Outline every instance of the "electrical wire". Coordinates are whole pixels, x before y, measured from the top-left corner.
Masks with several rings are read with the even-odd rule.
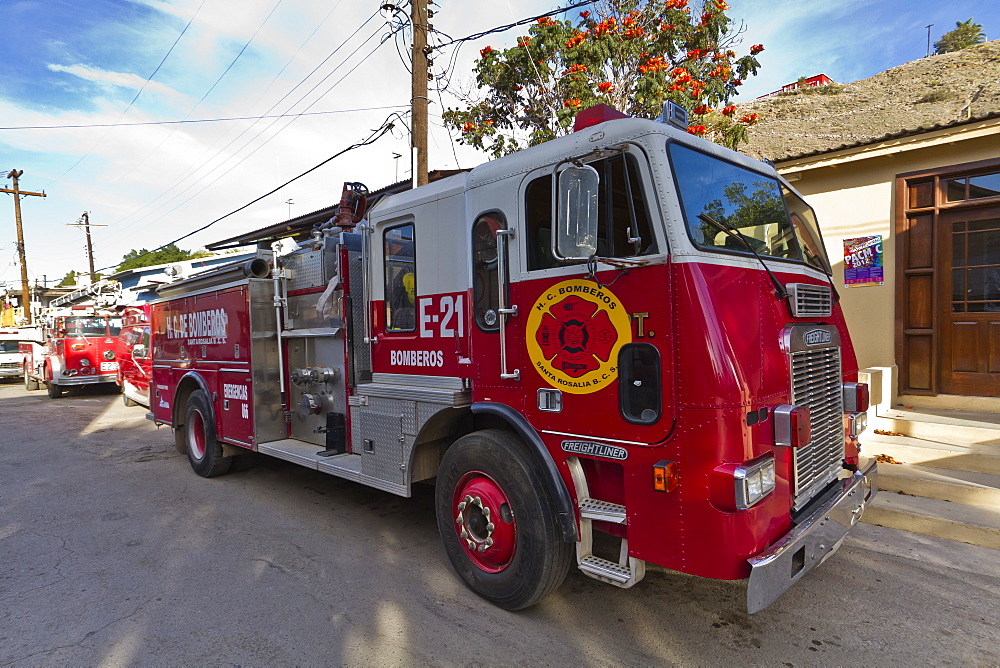
[[[275,118],[221,162],[213,166],[212,161],[248,132],[256,126],[256,121],[237,135],[211,157],[203,161],[204,156],[211,148],[206,149],[190,166],[196,163],[200,165],[198,169],[188,171],[185,177],[145,205],[120,219],[118,222],[123,222],[143,209],[153,204],[189,180],[189,184],[171,197],[130,224],[122,228],[117,228],[111,238],[116,238],[139,222],[180,197],[202,182],[202,175],[221,168],[233,160],[256,139],[272,128],[279,118]],[[352,39],[367,24],[379,13],[378,9],[356,30],[305,77],[265,112],[269,113],[301,86]],[[296,100],[285,108],[289,110],[300,103],[335,73],[370,40],[378,33],[381,27],[374,32],[329,73]],[[270,137],[241,158],[238,162],[230,166],[223,172],[217,175],[206,187],[227,174],[285,129],[295,118],[281,128]],[[206,189],[203,188],[180,204],[179,207]],[[306,111],[322,97],[322,95],[305,109]]]
[[[257,120],[276,118],[295,118],[305,116],[325,115],[377,110],[393,109],[405,106],[406,105],[390,105],[386,106],[312,112],[306,112],[291,114],[280,114],[256,116],[191,119],[160,121],[135,122],[116,124],[87,124],[36,126],[14,126],[6,127],[0,126],[0,130],[39,130],[62,129],[83,129],[109,127],[126,127],[180,124],[212,123]]]
[[[518,26],[528,24],[541,18],[554,16],[568,11],[577,8],[592,4],[597,0],[585,0],[568,6],[511,23],[465,37],[452,40],[434,48],[443,48],[452,44],[476,40],[491,34],[502,32],[506,31]]]
[[[227,67],[195,104],[191,108],[185,117],[186,120],[207,98],[216,88],[228,74],[240,59],[260,32],[269,21],[284,0],[277,0],[268,14],[256,29]],[[141,158],[132,164],[139,165],[146,163],[152,155],[177,132],[175,127],[154,147]],[[131,165],[120,170],[120,177],[104,183],[105,187],[119,183],[131,169]]]
[[[119,123],[133,106],[148,84],[160,69],[174,50],[181,39],[191,26],[205,4],[207,0],[203,0],[188,22],[179,34],[160,62],[149,77],[145,80],[137,93],[119,117],[118,121]],[[103,142],[110,130],[109,129],[78,160],[59,176],[51,180],[47,185],[51,184],[62,179],[87,158],[94,149]]]
[[[164,212],[160,217],[153,220],[137,231],[140,231],[146,229],[179,208],[199,195],[224,176],[240,165],[257,151],[277,136],[283,128],[281,128],[278,132],[268,138],[249,153],[241,158],[238,162],[230,167],[224,172],[218,175],[210,181],[204,184],[202,188],[183,201],[168,211]],[[388,35],[368,54],[358,62],[355,66],[336,82],[324,93],[306,108],[307,109],[320,100],[342,81],[364,63],[391,35]],[[187,191],[186,189],[167,202],[164,203],[160,208]],[[370,36],[361,46],[371,39]],[[194,184],[187,189],[194,186]],[[356,53],[357,49],[353,52]]]
[[[137,256],[142,257],[156,252],[190,237],[211,227],[217,223],[257,203],[285,187],[325,165],[349,151],[372,144],[393,129],[392,119],[395,115],[390,115],[379,128],[375,130],[365,139],[345,148],[305,171],[267,192],[226,214],[217,218],[210,222],[167,243]],[[114,268],[116,264],[96,270],[101,272]]]

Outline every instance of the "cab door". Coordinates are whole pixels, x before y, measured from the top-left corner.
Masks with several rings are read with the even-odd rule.
[[[519,198],[524,231],[519,242],[521,258],[517,274],[521,315],[520,349],[525,410],[531,422],[571,443],[596,438],[626,445],[652,445],[664,441],[673,426],[673,364],[670,267],[651,174],[641,149],[633,149],[531,172],[522,183]],[[591,221],[589,230],[582,230],[586,219]]]
[[[512,179],[469,191],[467,209],[468,251],[471,255],[471,283],[469,327],[472,358],[475,364],[474,400],[499,402],[522,412],[525,404],[523,343],[525,315],[521,302],[519,229],[516,210],[510,204],[516,201],[516,182]]]

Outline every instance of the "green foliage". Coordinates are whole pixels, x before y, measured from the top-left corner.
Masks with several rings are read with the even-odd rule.
[[[172,243],[161,249],[151,252],[144,248],[139,250],[132,249],[124,256],[121,264],[116,268],[116,272],[143,267],[169,263],[207,256],[211,254],[205,251],[193,252],[181,249]]]
[[[80,275],[80,272],[70,270],[65,276],[55,287],[70,287],[76,285],[76,277]]]
[[[689,7],[689,0],[600,0],[593,11],[581,12],[575,24],[569,20],[539,19],[514,47],[500,51],[487,47],[482,50],[474,68],[479,93],[466,96],[466,109],[447,109],[443,116],[449,126],[461,132],[460,141],[486,151],[497,157],[568,133],[578,111],[602,102],[633,117],[654,118],[660,115],[665,100],[673,100],[690,111],[692,124],[688,131],[734,148],[746,138],[747,127],[757,122],[756,114],[736,118],[736,106],[728,104],[747,76],[755,75],[760,65],[755,56],[764,48],[756,44],[741,58],[731,47],[737,43],[740,32],[725,13],[729,8],[724,0],[703,0],[697,8]]]
[[[940,54],[958,51],[983,42],[986,38],[981,25],[973,23],[973,19],[971,18],[963,22],[956,22],[956,28],[942,36],[934,45],[936,54]]]

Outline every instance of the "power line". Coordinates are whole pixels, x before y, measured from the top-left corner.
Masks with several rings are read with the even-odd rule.
[[[151,221],[141,229],[145,229],[163,218],[170,213],[181,207],[192,199],[200,194],[224,176],[237,167],[268,143],[289,126],[286,125],[242,157],[239,161],[231,166],[224,172],[215,176],[215,178],[204,184],[202,188],[182,202],[178,204],[155,220]],[[377,45],[352,68],[339,79],[335,82],[319,97],[307,106],[306,109],[310,108],[331,91],[348,76],[364,63],[381,45],[385,43],[392,34],[386,36]],[[158,207],[145,215],[150,215],[154,211],[166,205],[198,184],[196,182],[191,184]],[[297,104],[324,81],[330,77],[339,67],[329,74],[299,99],[295,104]],[[362,46],[372,39],[377,33],[373,33],[347,57],[348,59],[359,51]],[[120,228],[115,232],[121,232],[128,228]],[[245,147],[250,144],[248,141],[240,150]],[[346,64],[346,59],[341,65]],[[229,158],[230,159],[234,158],[235,154]]]
[[[255,126],[256,121],[249,127],[245,128],[236,136],[230,140],[212,156],[206,160],[201,159],[213,148],[206,148],[190,165],[199,164],[199,169],[189,170],[183,178],[145,205],[120,219],[121,222],[136,214],[144,208],[151,205],[188,180],[193,181],[170,198],[138,219],[134,224],[176,199],[198,184],[198,170],[211,170],[210,163]],[[317,72],[325,64],[344,47],[381,11],[377,9],[355,30],[308,74],[287,92],[264,113],[268,114],[278,106]],[[314,85],[296,101],[288,105],[287,109],[293,108],[338,70],[377,32],[373,34],[322,79]],[[275,124],[277,119],[263,128],[214,168],[218,169],[231,160],[241,151]],[[224,175],[240,164],[248,157],[261,148],[262,143],[234,165],[218,176],[212,182]],[[273,135],[271,139],[288,126],[286,125]],[[115,229],[116,233],[129,228],[127,227]]]
[[[172,241],[137,256],[142,257],[156,252],[205,230],[217,223],[249,207],[273,194],[297,180],[320,168],[340,156],[352,150],[372,144],[394,128],[392,119],[395,115],[390,115],[379,128],[375,130],[365,139],[349,146],[289,180],[234,210]],[[118,265],[112,265],[98,270],[103,271],[113,268]]]
[[[592,4],[596,0],[585,0],[568,6],[542,14],[527,18],[508,24],[462,38],[455,39],[431,48],[438,49],[458,43],[476,40],[488,35],[506,31],[518,26],[528,24],[542,18],[554,16],[568,11],[577,8]]]
[[[256,116],[214,118],[120,123],[55,125],[41,126],[0,126],[0,130],[38,130],[61,129],[80,129],[110,127],[126,127],[180,124],[207,123],[228,122],[282,118],[337,114],[377,110],[395,109],[406,106],[401,104],[385,106],[313,112],[306,112],[291,114],[280,114]]]
[[[160,62],[149,77],[145,80],[137,93],[119,117],[119,122],[135,104],[147,85],[161,68],[173,51],[181,39],[193,23],[207,0],[203,0],[188,22],[179,34]],[[96,146],[103,142],[110,130],[107,130],[103,136],[92,145],[89,150],[64,172],[58,177],[49,182],[49,184],[53,183],[62,179],[80,164],[83,160],[87,158]]]

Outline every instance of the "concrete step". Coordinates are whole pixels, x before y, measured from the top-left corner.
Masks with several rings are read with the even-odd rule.
[[[865,441],[862,445],[862,454],[867,457],[874,457],[881,454],[889,456],[902,464],[917,464],[928,467],[986,474],[1000,476],[1000,457],[972,452],[958,448],[929,447],[925,445],[913,445],[913,441],[894,439],[890,441]]]
[[[879,464],[879,489],[885,492],[894,492],[989,508],[1000,508],[1000,475],[951,469],[931,467],[917,464],[886,464]]]
[[[1000,550],[1000,509],[979,507],[964,504],[882,491],[875,498],[862,517],[862,521],[867,523]]]
[[[870,414],[867,434],[873,433],[875,429],[897,432],[909,437],[954,444],[964,444],[996,447],[1000,455],[1000,414],[963,410],[919,408],[897,408],[877,414]]]
[[[861,435],[861,442],[862,448],[871,448],[893,446],[898,446],[936,450],[944,453],[958,455],[965,454],[986,455],[990,457],[1000,457],[1000,445],[992,445],[988,443],[976,443],[963,440],[959,438],[944,439],[940,438],[919,438],[915,436],[908,436],[903,432],[892,430],[892,434],[904,434],[900,436],[895,436],[888,434],[875,434],[875,428],[869,426]]]
[[[972,411],[983,413],[993,413],[1000,414],[1000,397],[984,397],[960,395],[942,395],[932,396],[902,395],[896,396],[896,406],[905,409],[934,409]]]

